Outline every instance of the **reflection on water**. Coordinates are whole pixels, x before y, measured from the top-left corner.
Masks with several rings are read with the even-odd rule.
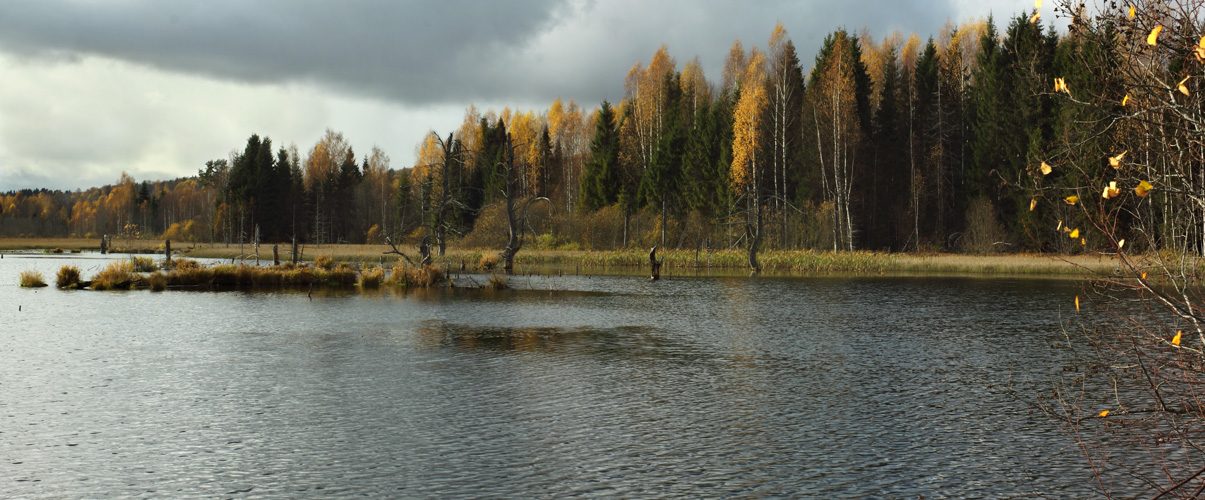
[[[1029,389],[1046,387],[1068,360],[1048,346],[1061,339],[1054,303],[1070,303],[1076,284],[1018,280],[928,279],[826,279],[673,277],[654,284],[641,277],[524,277],[511,280],[521,290],[384,290],[370,293],[102,292],[18,289],[15,274],[32,266],[50,277],[63,260],[5,257],[0,271],[0,480],[7,494],[19,498],[103,497],[240,498],[349,497],[777,497],[834,498],[999,497],[1042,491],[1061,498],[1086,495],[1088,474],[1068,441],[1044,417],[1030,413]],[[87,276],[104,261],[77,259]]]

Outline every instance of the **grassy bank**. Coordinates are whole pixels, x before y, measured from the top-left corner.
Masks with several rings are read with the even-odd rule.
[[[820,275],[888,275],[1059,276],[1074,277],[1109,274],[1118,267],[1116,258],[1108,255],[1081,255],[1073,256],[1022,254],[994,255],[914,254],[871,252],[765,251],[758,256],[765,273],[809,276]],[[526,273],[639,273],[648,268],[648,252],[645,248],[607,251],[523,250],[516,256],[516,271]],[[685,250],[659,253],[665,257],[663,272],[668,275],[700,272],[739,273],[748,269],[746,252],[740,250],[702,251]],[[311,260],[318,256],[330,256],[333,261],[391,267],[399,261],[398,255],[384,254],[391,249],[386,245],[341,245],[304,245],[301,249],[303,260]],[[445,256],[434,256],[435,264],[453,271],[490,272],[497,265],[496,250],[466,249],[449,249]],[[53,249],[95,251],[99,249],[99,241],[79,239],[30,239],[8,238],[0,240],[0,251],[43,251]],[[173,254],[179,256],[255,261],[254,249],[250,246],[173,243]],[[162,240],[114,240],[114,246],[151,250],[162,245]],[[272,263],[272,245],[261,245],[259,255],[260,263]],[[402,247],[409,257],[418,260],[418,250],[412,247]],[[280,245],[281,260],[288,258],[289,247]]]

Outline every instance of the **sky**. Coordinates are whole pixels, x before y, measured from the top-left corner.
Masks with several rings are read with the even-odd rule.
[[[1032,1],[1002,0],[504,0],[340,0],[5,0],[0,3],[0,192],[27,188],[76,189],[115,183],[123,171],[139,180],[162,180],[194,175],[208,160],[227,157],[254,133],[272,138],[276,146],[295,143],[304,155],[328,128],[342,132],[361,157],[377,146],[390,155],[393,169],[412,165],[417,144],[431,129],[445,135],[460,125],[466,106],[544,111],[558,96],[591,110],[604,100],[621,101],[625,73],[639,61],[647,62],[662,43],[680,65],[697,56],[709,79],[717,81],[732,41],[764,47],[776,23],[783,23],[807,72],[825,36],[840,26],[857,33],[865,26],[877,40],[894,31],[937,37],[943,25],[994,14],[998,25],[1033,6]]]

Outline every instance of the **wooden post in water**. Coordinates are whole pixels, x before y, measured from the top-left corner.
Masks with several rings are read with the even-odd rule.
[[[273,247],[273,256],[274,266],[278,266],[280,265],[279,254],[278,244],[274,244]]]
[[[650,257],[651,280],[656,281],[660,279],[660,270],[664,260],[664,254],[659,261],[656,257],[656,253],[657,247],[655,246],[650,250],[649,259]]]
[[[102,235],[100,246],[100,252],[102,255],[107,254],[109,249],[108,246],[108,235]]]
[[[295,266],[298,261],[298,248],[297,239],[294,235],[292,239],[291,257],[291,261]]]
[[[170,240],[165,240],[165,269],[170,269],[171,265],[171,249]]]

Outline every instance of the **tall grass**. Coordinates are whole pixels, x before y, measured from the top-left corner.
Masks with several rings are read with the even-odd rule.
[[[47,286],[41,273],[34,270],[24,270],[19,275],[19,283],[21,287],[35,288]]]
[[[372,289],[379,288],[385,277],[385,271],[383,268],[376,267],[364,270],[360,274],[360,287],[366,289]]]
[[[78,288],[80,284],[80,272],[77,266],[71,265],[64,265],[59,270],[56,276],[56,285],[58,288],[71,289]]]
[[[135,268],[132,260],[120,260],[112,262],[93,278],[90,288],[93,290],[103,290],[128,289],[134,285],[135,273]]]
[[[159,268],[151,257],[135,256],[130,257],[132,267],[135,272],[153,272]]]
[[[400,265],[393,268],[386,283],[393,286],[404,287],[431,287],[444,284],[446,279],[443,272],[440,268],[433,266],[425,266],[421,268],[402,266]]]

